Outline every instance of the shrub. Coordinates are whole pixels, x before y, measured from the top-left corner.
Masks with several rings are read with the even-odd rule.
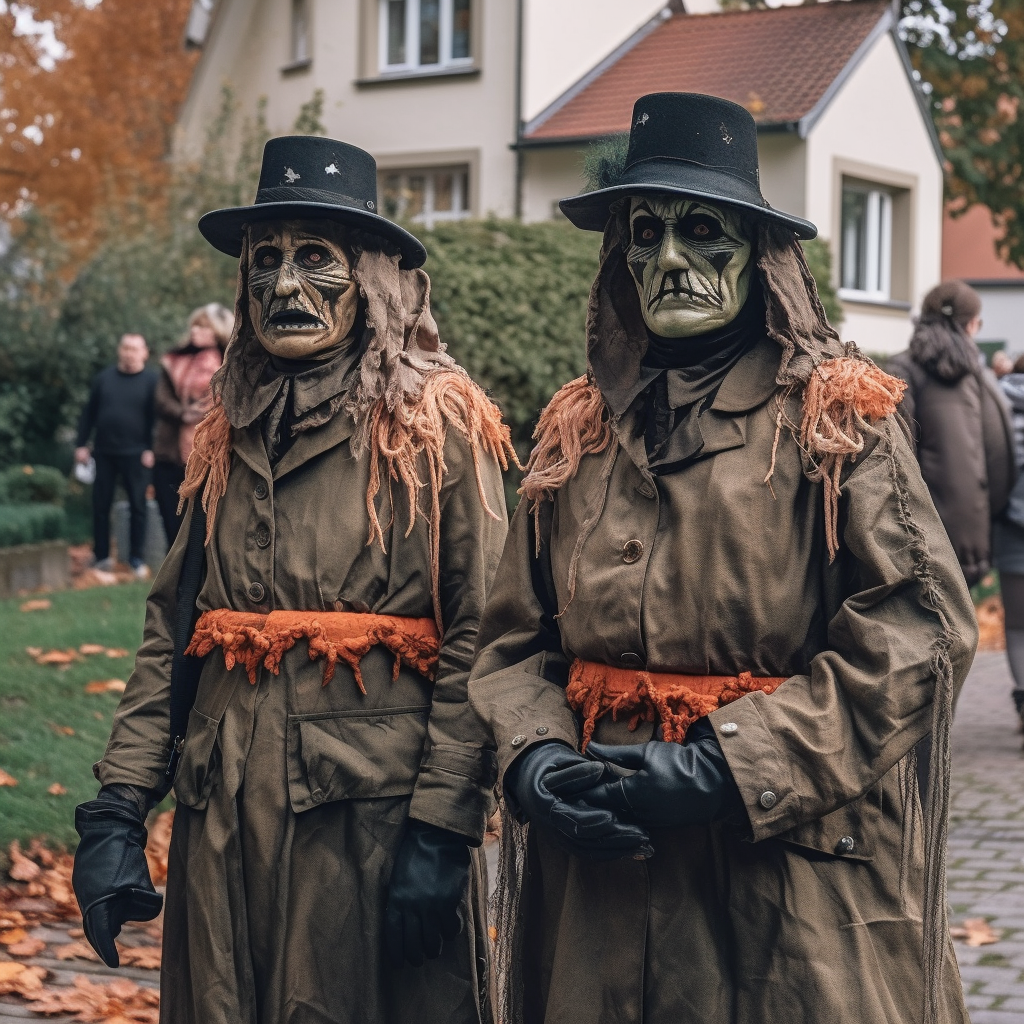
[[[0,504],[0,548],[33,543],[61,538],[66,531],[66,517],[63,509],[53,504]]]
[[[68,483],[63,473],[52,466],[40,465],[10,466],[0,473],[0,501],[16,505],[38,503],[62,506],[68,490]]]

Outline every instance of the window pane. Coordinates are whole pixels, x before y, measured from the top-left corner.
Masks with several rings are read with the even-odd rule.
[[[388,17],[387,60],[388,65],[398,65],[406,63],[406,12],[407,0],[388,0],[387,17]]]
[[[441,212],[454,210],[454,175],[448,171],[435,174],[434,187],[434,210]]]
[[[453,18],[452,47],[451,54],[453,59],[470,58],[470,0],[453,0]]]
[[[383,202],[383,211],[384,216],[394,219],[402,216],[401,193],[401,177],[397,174],[389,174],[380,179],[379,188]]]
[[[403,197],[405,205],[404,213],[406,217],[413,218],[421,214],[424,210],[425,200],[426,180],[423,174],[411,174],[407,180],[407,185]]]
[[[842,258],[841,279],[843,288],[864,291],[866,287],[866,273],[867,193],[844,188],[842,202]]]
[[[438,64],[440,59],[439,43],[440,39],[439,25],[440,13],[440,0],[420,0],[420,47],[419,64],[424,65],[431,65]]]
[[[309,58],[309,39],[307,5],[306,0],[293,0],[292,5],[292,61],[301,61]]]
[[[469,208],[469,178],[468,171],[462,171],[458,176],[459,181],[458,208],[459,212],[468,212]]]

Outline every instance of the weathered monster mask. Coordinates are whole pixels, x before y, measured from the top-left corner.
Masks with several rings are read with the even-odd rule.
[[[751,275],[751,242],[744,230],[739,212],[733,209],[687,198],[666,196],[633,196],[630,201],[630,238],[625,255],[640,295],[642,315],[649,329],[658,336],[683,338],[701,335],[727,325],[738,315],[748,297]]]
[[[352,276],[350,257],[344,243],[344,228],[330,223],[307,221],[273,221],[254,225],[250,228],[249,315],[259,342],[273,355],[291,359],[312,359],[341,347],[350,339],[358,307],[358,288]]]

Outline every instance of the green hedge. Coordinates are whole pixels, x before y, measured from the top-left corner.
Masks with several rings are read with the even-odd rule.
[[[66,514],[62,508],[51,504],[0,504],[0,548],[62,538],[66,531]]]
[[[52,466],[40,465],[14,465],[0,472],[0,503],[15,505],[41,503],[62,506],[68,491],[68,480],[60,470]]]

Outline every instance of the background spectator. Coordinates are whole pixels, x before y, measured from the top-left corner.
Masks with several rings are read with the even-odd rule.
[[[915,435],[922,474],[969,585],[974,586],[991,567],[992,522],[1005,509],[1016,475],[1008,406],[993,375],[986,367],[974,339],[981,326],[981,300],[975,291],[962,281],[954,280],[939,284],[926,295],[908,350],[892,358],[886,369],[909,382],[900,408]]]
[[[190,314],[186,334],[178,346],[165,354],[161,360],[162,369],[155,391],[154,482],[156,496],[169,545],[173,543],[181,522],[178,512],[178,490],[184,478],[184,467],[191,450],[196,425],[209,410],[211,404],[210,379],[221,364],[234,324],[233,314],[224,306],[216,302],[199,307]]]
[[[999,349],[992,356],[990,366],[997,379],[1001,379],[1016,370],[1014,362],[1005,350]]]
[[[91,455],[87,443],[95,430],[93,450],[96,464],[96,475],[93,491],[94,556],[98,568],[111,570],[114,562],[110,557],[110,514],[116,482],[119,477],[127,493],[130,507],[130,548],[128,561],[137,576],[144,578],[149,574],[144,559],[146,516],[146,490],[149,472],[154,464],[152,441],[154,417],[154,394],[158,375],[145,367],[150,353],[145,340],[140,334],[126,334],[121,337],[117,352],[117,363],[99,372],[93,380],[89,398],[80,418],[75,456],[77,462],[86,463]]]

